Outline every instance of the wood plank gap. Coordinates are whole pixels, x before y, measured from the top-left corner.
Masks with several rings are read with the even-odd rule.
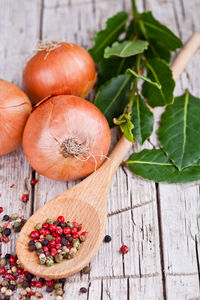
[[[103,300],[103,280],[101,280],[101,293],[100,300]]]
[[[174,277],[178,276],[176,277],[181,276],[194,276],[198,275],[198,272],[183,273],[177,273],[173,272],[175,273],[165,273],[165,276],[173,276],[171,277],[176,276]]]
[[[88,285],[87,296],[87,300],[89,300],[89,296],[91,284],[91,282],[89,282]]]
[[[35,184],[32,184],[31,187],[31,201],[30,214],[31,216],[34,212],[35,204]],[[32,181],[32,179],[36,179],[36,174],[35,170],[32,170],[31,179]]]
[[[200,288],[200,260],[198,250],[198,244],[197,233],[195,236],[195,249],[196,253],[197,267],[198,272],[199,284],[199,290]]]
[[[167,298],[166,284],[165,271],[164,261],[163,236],[162,228],[161,211],[160,203],[159,186],[157,182],[155,185],[156,189],[157,207],[158,224],[159,238],[160,250],[160,254],[161,272],[163,288],[163,299],[166,300]]]
[[[172,5],[175,18],[174,17],[176,25],[178,32],[180,38],[182,39],[182,33],[178,20],[178,16],[174,2],[172,2]]]
[[[150,278],[157,277],[161,276],[161,274],[157,272],[153,273],[137,275],[118,275],[112,276],[114,275],[108,276],[95,276],[90,278],[90,282],[98,280],[103,280],[122,279],[133,279]],[[85,281],[80,278],[75,277],[71,278],[68,278],[67,283],[79,282],[83,282]]]
[[[130,285],[129,278],[127,278],[127,300],[130,300]]]
[[[43,38],[43,23],[44,9],[44,0],[41,0],[40,15],[40,27],[39,36],[39,40],[42,40]]]
[[[185,9],[184,5],[183,0],[180,0],[180,5],[183,18],[185,19],[186,15],[185,14]]]
[[[146,205],[150,204],[156,200],[151,200],[149,201],[135,205],[134,205],[131,207],[124,208],[119,210],[117,210],[114,212],[108,214],[107,216],[110,217],[114,215],[116,215],[127,211],[132,210],[136,208],[139,208]]]

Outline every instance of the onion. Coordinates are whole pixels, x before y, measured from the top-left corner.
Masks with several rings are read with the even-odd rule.
[[[13,84],[2,79],[0,79],[0,156],[8,153],[15,150],[21,143],[23,131],[26,121],[32,109],[31,104],[28,98],[21,89]]]
[[[69,95],[59,95],[47,98],[37,105],[31,114],[25,127],[23,138],[23,146],[25,154],[31,166],[38,172],[43,175],[52,179],[65,181],[74,180],[84,177],[92,172],[102,164],[109,149],[111,137],[109,126],[104,116],[95,105],[80,97]]]
[[[55,94],[70,94],[82,97],[86,96],[92,88],[96,80],[96,74],[94,61],[88,52],[83,48],[77,45],[63,42],[47,42],[39,45],[39,51],[28,62],[23,73],[23,87],[25,91],[30,98],[33,104],[35,104],[46,97]]]

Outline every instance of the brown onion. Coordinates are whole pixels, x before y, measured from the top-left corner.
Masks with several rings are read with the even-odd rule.
[[[0,156],[8,153],[15,150],[21,143],[23,131],[26,121],[31,111],[32,107],[30,102],[28,98],[22,90],[13,84],[0,78]]]
[[[70,94],[82,97],[86,96],[92,88],[96,80],[96,74],[94,61],[88,52],[83,48],[77,45],[63,42],[48,42],[40,45],[40,48],[36,55],[29,60],[24,70],[23,77],[23,87],[25,91],[30,98],[33,104],[35,104],[41,100],[53,94]]]
[[[25,154],[29,162],[34,169],[41,174],[52,179],[65,181],[74,180],[84,177],[92,172],[102,164],[109,149],[111,137],[109,126],[104,116],[96,106],[84,99],[76,96],[68,95],[61,95],[48,98],[37,105],[31,114],[25,127],[23,138],[23,146]]]

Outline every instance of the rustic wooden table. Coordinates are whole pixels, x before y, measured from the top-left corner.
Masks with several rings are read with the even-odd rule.
[[[120,167],[113,181],[108,200],[108,216],[106,233],[112,235],[112,242],[108,244],[103,243],[98,253],[91,263],[91,271],[89,275],[77,274],[67,279],[64,299],[113,300],[170,299],[200,299],[200,249],[199,245],[200,237],[200,208],[199,185],[195,183],[180,185],[155,184],[141,179],[133,175],[126,169]],[[92,38],[95,31],[103,27],[107,18],[120,10],[131,10],[131,0],[16,0],[0,0],[0,76],[20,86],[23,66],[39,39],[50,40],[64,40],[77,43],[88,48],[93,44]],[[34,173],[25,158],[21,148],[16,151],[0,158],[0,203],[8,214],[18,212],[28,217],[48,200],[77,183],[76,182],[66,183],[52,181],[36,174],[39,181],[33,189],[30,185],[30,181]],[[185,42],[194,31],[200,31],[200,0],[137,0],[139,10],[151,9],[156,17],[162,22],[167,25]],[[181,94],[187,87],[195,96],[200,96],[200,54],[198,51],[177,83],[176,94]],[[11,243],[2,245],[2,253],[15,252],[15,239]],[[118,250],[123,242],[130,247],[130,252],[123,259]],[[30,200],[27,204],[21,203],[21,197],[25,189],[30,190]],[[150,148],[157,145],[155,133],[143,147]],[[81,286],[89,287],[87,294],[78,294]],[[133,147],[135,151],[141,150],[136,143]],[[114,141],[117,141],[117,133],[113,132]],[[50,299],[50,295],[45,295],[44,299]],[[10,188],[13,183],[14,187]]]

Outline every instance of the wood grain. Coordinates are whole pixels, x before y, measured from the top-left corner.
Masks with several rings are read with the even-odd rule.
[[[90,275],[82,275],[78,273],[67,280],[64,299],[114,299],[118,300],[131,299],[198,299],[200,295],[199,288],[199,259],[200,255],[199,240],[199,184],[186,185],[178,185],[174,189],[173,185],[155,187],[154,183],[140,179],[123,168],[119,168],[114,178],[108,199],[108,212],[109,216],[105,232],[113,236],[112,244],[102,244],[100,250],[91,263],[92,269]],[[92,37],[96,30],[103,27],[107,17],[122,9],[131,10],[130,0],[60,0],[50,1],[0,0],[0,41],[1,77],[21,85],[21,68],[39,38],[48,39],[63,39],[80,43],[88,48],[92,45]],[[34,211],[40,207],[47,201],[75,184],[74,182],[68,184],[50,181],[39,175],[39,182],[35,187],[33,203],[22,204],[20,199],[24,189],[25,182],[29,184],[32,172],[27,163],[21,150],[0,159],[0,181],[1,205],[5,207],[5,212],[11,213],[23,209],[27,217],[30,213],[33,205]],[[137,0],[138,10],[152,9],[155,16],[179,35],[185,42],[193,31],[200,31],[200,0]],[[200,66],[199,53],[196,54],[176,85],[176,94],[180,95],[188,86],[195,96],[200,96],[200,85],[199,74]],[[154,226],[151,242],[145,242],[145,247],[132,247],[124,264],[117,251],[112,256],[111,251],[117,250],[122,241],[129,241],[126,236],[130,236],[133,246],[135,240],[141,240],[143,229],[150,236],[149,223]],[[131,225],[129,214],[133,214],[136,226],[122,230],[122,221],[125,217]],[[155,127],[155,132],[149,141],[145,143],[144,147],[158,146]],[[91,282],[88,294],[84,295],[79,295],[79,288]],[[11,246],[3,244],[3,253],[14,250],[15,241],[13,240]],[[113,132],[113,145],[118,139],[117,133]],[[139,255],[143,271],[139,274]],[[8,188],[12,183],[16,183],[17,188],[13,189]],[[134,144],[133,151],[140,151],[140,147]],[[176,243],[172,235],[174,226],[176,233]],[[49,299],[48,293],[43,299]],[[42,1],[44,5],[41,13]],[[155,117],[159,118],[159,111]],[[164,279],[162,283],[161,273]],[[162,268],[159,261],[163,263]]]

